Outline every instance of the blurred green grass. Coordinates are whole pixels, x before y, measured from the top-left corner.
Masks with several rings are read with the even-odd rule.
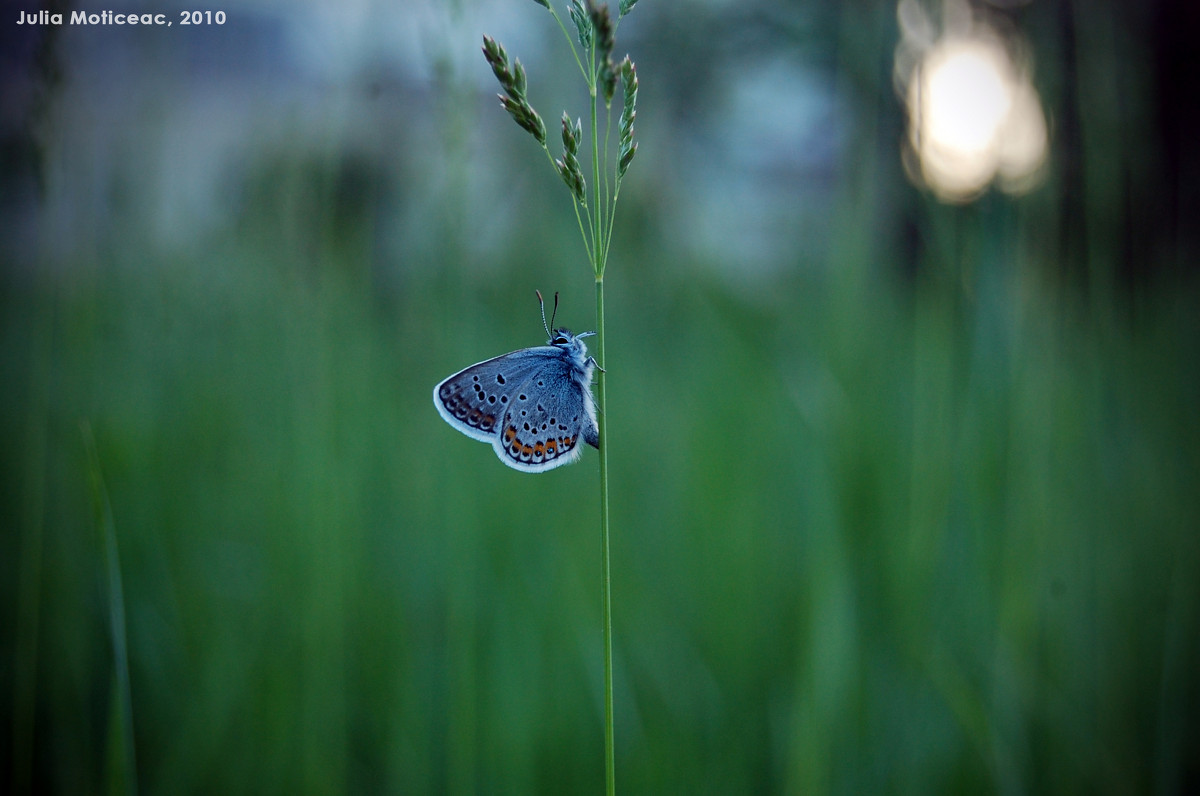
[[[951,223],[995,269],[970,277],[933,273],[906,285],[861,263],[845,262],[820,279],[799,270],[768,296],[736,297],[700,269],[641,260],[636,286],[615,263],[610,346],[618,749],[622,787],[636,792],[1147,791],[1176,785],[1193,744],[1197,653],[1196,332],[1191,292],[1146,297],[1136,320],[1116,320],[994,248],[1008,245],[961,208]],[[34,656],[38,697],[19,732],[33,732],[36,778],[57,790],[90,792],[104,769],[111,661],[102,549],[89,515],[80,418],[92,423],[111,498],[124,578],[139,778],[149,792],[355,791],[589,792],[601,783],[599,598],[594,459],[539,479],[507,471],[480,445],[447,429],[430,406],[429,385],[461,364],[538,340],[532,285],[557,281],[510,258],[496,280],[513,291],[456,291],[471,275],[457,263],[382,294],[354,266],[353,247],[319,236],[306,260],[282,238],[166,263],[98,262],[72,280],[4,289],[5,526],[5,603],[40,613],[37,647],[5,651]],[[587,326],[582,279],[564,289],[564,323]],[[21,564],[40,543],[40,585],[17,595]]]

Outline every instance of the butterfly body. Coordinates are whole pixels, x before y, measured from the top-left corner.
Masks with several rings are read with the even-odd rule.
[[[582,340],[592,332],[575,335],[565,328],[553,331],[547,345],[522,349],[472,365],[440,382],[432,391],[436,410],[450,425],[473,439],[491,443],[500,461],[523,472],[542,472],[574,461],[582,454],[581,441],[598,448],[598,434],[595,410],[590,388],[595,364]]]

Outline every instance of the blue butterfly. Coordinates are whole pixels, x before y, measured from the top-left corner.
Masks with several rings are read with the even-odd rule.
[[[575,461],[581,454],[580,440],[598,449],[599,439],[591,383],[596,361],[587,352],[583,339],[596,333],[573,334],[563,327],[550,332],[558,302],[557,292],[550,325],[546,324],[542,303],[542,322],[548,336],[547,345],[520,349],[473,365],[443,380],[433,390],[433,402],[439,414],[453,427],[472,438],[490,443],[500,460],[510,467],[527,472],[542,472]]]

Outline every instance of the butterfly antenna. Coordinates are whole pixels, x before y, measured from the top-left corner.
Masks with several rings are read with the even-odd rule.
[[[550,332],[549,326],[547,325],[544,312],[544,302],[540,290],[535,290],[539,303],[544,328],[548,338],[552,338],[553,336]],[[555,310],[557,305],[557,292],[555,295]]]
[[[558,291],[556,291],[554,297],[554,306],[552,312],[551,322],[550,324],[551,328],[553,328],[557,310],[559,295]]]

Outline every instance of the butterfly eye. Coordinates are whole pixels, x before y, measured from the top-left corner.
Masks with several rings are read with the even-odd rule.
[[[568,343],[568,340],[565,336],[559,335],[554,338],[551,344],[558,345],[564,345]]]

